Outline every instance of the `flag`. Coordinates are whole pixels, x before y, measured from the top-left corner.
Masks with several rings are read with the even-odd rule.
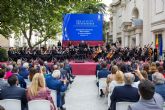
[[[159,43],[158,34],[156,34],[156,37],[155,46],[158,50],[159,47]]]
[[[163,54],[163,43],[162,34],[158,34],[158,38],[159,46],[159,55],[162,56]]]

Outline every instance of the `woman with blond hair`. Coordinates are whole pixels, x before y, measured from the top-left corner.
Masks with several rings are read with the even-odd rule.
[[[152,80],[152,74],[155,74],[153,73],[158,72],[158,70],[156,66],[156,63],[154,62],[152,62],[150,66],[150,69],[148,74],[148,78],[151,82]]]
[[[47,87],[46,89],[45,82],[45,80],[43,74],[39,73],[36,73],[33,78],[32,81],[32,83],[31,84],[27,90],[27,99],[28,101],[35,100],[41,100],[39,99],[49,100],[51,103],[51,110],[55,110],[55,107],[51,96],[50,95],[51,92],[50,91]]]
[[[116,86],[123,86],[124,84],[124,75],[122,71],[117,71],[115,75],[114,80],[109,84],[109,88],[108,101],[108,106],[110,106],[110,97],[113,91]]]

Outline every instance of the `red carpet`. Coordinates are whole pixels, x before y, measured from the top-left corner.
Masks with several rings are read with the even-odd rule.
[[[79,63],[70,62],[70,63],[72,67],[72,73],[75,75],[95,75],[96,73],[96,66],[98,63],[91,62]]]

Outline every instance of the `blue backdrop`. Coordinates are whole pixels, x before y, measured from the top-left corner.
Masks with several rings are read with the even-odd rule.
[[[83,41],[81,40],[88,41],[102,41],[103,39],[103,15],[101,14],[67,14],[63,16],[63,41],[69,41],[67,40],[74,41]]]

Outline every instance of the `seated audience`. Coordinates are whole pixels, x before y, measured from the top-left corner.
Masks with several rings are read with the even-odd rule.
[[[134,81],[135,77],[133,74],[129,73],[125,73],[124,75],[125,85],[123,86],[119,86],[115,87],[112,93],[111,98],[111,104],[109,110],[116,110],[116,103],[119,102],[137,102],[139,99],[138,89],[131,86]]]
[[[50,95],[51,91],[47,88],[46,88],[45,84],[45,80],[43,74],[39,73],[36,73],[33,78],[32,81],[31,85],[28,87],[27,92],[27,99],[28,101],[35,100],[41,100],[39,99],[49,100],[51,103],[51,110],[55,110],[54,104],[51,96]]]
[[[12,74],[13,65],[8,65],[6,71],[4,79],[8,79]]]
[[[45,79],[48,74],[46,71],[47,71],[45,66],[42,66],[41,69],[41,73],[44,75]]]
[[[25,87],[27,86],[25,81],[23,77],[20,75],[19,74],[19,68],[15,67],[14,67],[12,71],[12,73],[16,75],[19,81],[19,86],[23,88],[27,88]]]
[[[148,78],[151,82],[152,80],[152,74],[153,74],[158,71],[156,65],[156,63],[152,62],[150,68],[149,75],[148,73]]]
[[[96,66],[96,76],[97,78],[98,73],[101,69],[101,63],[104,61],[101,59],[99,59],[98,64]]]
[[[117,71],[114,79],[109,85],[109,93],[111,94],[116,86],[123,86],[124,84],[124,75],[122,71]]]
[[[10,86],[2,90],[0,94],[0,99],[16,99],[21,100],[22,108],[22,110],[26,107],[27,102],[25,89],[23,88],[17,87],[18,83],[18,79],[16,75],[13,75],[8,78],[8,82]]]
[[[108,63],[104,62],[100,65],[102,65],[102,71],[101,69],[98,73],[98,77],[99,81],[98,80],[98,86],[101,87],[100,84],[101,81],[100,81],[102,78],[106,78],[107,80],[107,77],[110,73],[108,69],[107,68],[107,64]],[[104,90],[100,89],[100,96],[101,98],[104,94],[105,93]],[[105,81],[105,83],[106,83],[106,82]],[[105,88],[106,90],[106,87]]]
[[[64,63],[60,63],[60,66],[61,78],[65,79],[66,77],[68,81],[69,79],[70,81],[69,75],[67,74],[70,74],[66,72],[68,71],[64,69]]]
[[[0,93],[1,91],[1,90],[8,87],[9,86],[7,82],[7,81],[4,80],[5,71],[1,69],[0,70]]]
[[[153,74],[152,77],[153,82],[155,85],[155,92],[158,93],[163,97],[163,98],[165,102],[165,80],[162,74],[158,72],[157,72]]]
[[[143,71],[139,71],[142,76],[140,76],[144,78],[142,79],[148,79],[148,75],[146,71],[142,70]],[[138,75],[136,75],[136,73],[134,74],[140,79],[139,81],[133,83],[132,86],[138,88],[138,84],[139,85],[141,79],[140,78]]]
[[[32,81],[33,77],[37,72],[37,71],[33,66],[31,69],[30,67],[29,74],[29,80]]]
[[[65,110],[65,108],[63,106],[65,101],[64,100],[64,96],[63,91],[64,93],[67,89],[67,80],[66,79],[62,80],[60,79],[61,75],[59,70],[54,70],[52,75],[47,77],[46,78],[46,83],[48,88],[54,90],[58,91],[57,92],[57,107],[61,109],[61,110]]]
[[[140,100],[134,104],[130,105],[128,108],[128,110],[163,110],[163,104],[164,100],[163,99],[159,94],[155,93],[155,89],[154,85],[151,81],[147,80],[142,80],[139,85],[138,87],[140,95]]]
[[[112,66],[111,70],[111,74],[108,75],[107,79],[107,83],[108,85],[111,81],[115,80],[116,73],[118,70],[118,66],[114,65],[115,66]]]
[[[29,72],[28,68],[29,70],[29,65],[26,61],[20,69],[19,73],[24,79],[28,79]]]
[[[4,107],[0,105],[0,110],[5,110],[5,108]]]
[[[49,66],[47,60],[46,62],[45,60],[44,65],[46,68],[46,72],[47,74],[51,73],[51,68]]]
[[[108,106],[110,106],[110,97],[115,87],[119,86],[123,86],[124,84],[124,76],[123,72],[119,71],[117,71],[113,80],[109,85],[108,90],[109,94],[108,95]]]
[[[98,73],[98,79],[103,78],[107,78],[107,77],[110,73],[108,69],[107,68],[107,64],[108,63],[104,62],[101,64],[102,68]]]
[[[115,65],[111,67],[111,75],[110,73],[107,77],[107,82],[106,93],[109,93],[109,85],[114,79],[115,81],[115,77],[117,70],[118,72],[118,67]]]
[[[70,65],[68,60],[65,60],[64,67],[64,68],[67,72],[69,76],[70,80],[72,77],[72,81],[75,77],[72,73],[72,69],[71,65]]]

